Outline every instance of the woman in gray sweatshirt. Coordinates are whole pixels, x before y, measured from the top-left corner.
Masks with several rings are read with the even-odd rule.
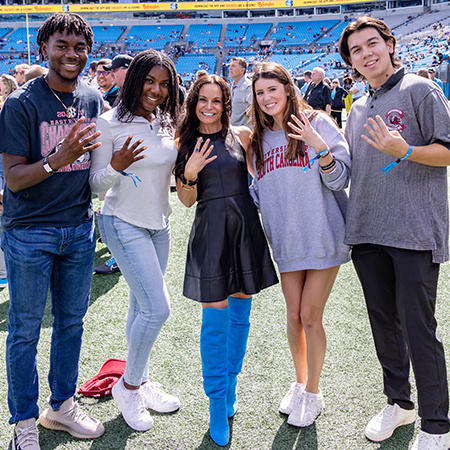
[[[325,113],[313,110],[297,96],[290,75],[281,65],[274,63],[260,63],[255,70],[253,80],[253,100],[254,132],[252,144],[255,167],[256,171],[252,189],[259,206],[264,227],[281,275],[281,283],[287,307],[287,334],[297,378],[280,404],[280,412],[289,414],[288,423],[295,426],[304,427],[311,425],[323,409],[323,397],[318,383],[325,356],[326,338],[322,322],[323,311],[341,264],[348,262],[350,258],[350,248],[344,244],[346,194],[343,189],[348,185],[351,161],[347,142],[333,120]]]

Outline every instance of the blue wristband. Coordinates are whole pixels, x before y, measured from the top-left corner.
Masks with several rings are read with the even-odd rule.
[[[303,168],[303,172],[305,172],[310,168],[312,167],[315,161],[326,155],[329,151],[329,150],[327,147],[326,149],[316,155],[313,159],[309,161],[308,165]]]
[[[142,182],[137,175],[133,174],[134,173],[129,173],[122,171],[123,172],[118,172],[120,173],[124,176],[129,177],[131,178],[136,188],[137,186],[138,188],[136,180],[140,182]]]
[[[402,157],[392,162],[388,165],[383,168],[381,168],[382,171],[386,171],[385,172],[383,175],[383,177],[387,175],[391,169],[397,165],[402,161],[406,159],[411,155],[413,148],[410,144],[407,153]]]

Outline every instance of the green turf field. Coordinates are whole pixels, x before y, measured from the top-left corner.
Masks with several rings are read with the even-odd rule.
[[[278,413],[278,405],[294,377],[285,331],[285,307],[279,284],[256,296],[251,318],[252,323],[247,354],[238,385],[240,408],[231,423],[231,441],[226,448],[243,450],[328,449],[407,449],[418,430],[418,424],[407,426],[395,432],[392,438],[380,444],[370,442],[364,436],[363,431],[367,421],[385,405],[382,387],[381,370],[376,359],[361,290],[353,267],[351,263],[342,267],[326,308],[324,320],[328,338],[328,347],[321,382],[326,408],[314,425],[302,430],[287,425],[287,417]],[[48,431],[39,426],[41,448],[45,450],[56,449],[140,449],[218,449],[208,435],[208,401],[202,389],[199,341],[201,306],[181,296],[187,240],[194,211],[186,209],[172,193],[172,244],[166,280],[172,303],[172,312],[157,341],[151,357],[150,379],[160,382],[167,391],[180,397],[183,407],[177,412],[167,415],[152,413],[155,423],[154,428],[145,433],[135,432],[126,425],[111,397],[101,400],[77,398],[84,409],[102,421],[106,429],[104,436],[94,441],[78,440],[65,433]],[[116,274],[105,276],[94,275],[90,307],[86,317],[80,365],[79,385],[96,374],[104,361],[109,358],[126,359],[125,325],[128,299],[128,288],[122,276]],[[0,431],[0,449],[10,449],[12,427],[8,425],[7,388],[4,353],[7,328],[8,292],[6,288],[0,295]],[[40,409],[46,408],[45,400],[49,393],[47,378],[52,317],[47,306],[42,328],[38,359],[40,379]],[[441,266],[441,276],[437,312],[441,335],[449,355],[450,325],[447,319],[450,315],[450,265]],[[98,244],[96,254],[96,266],[110,258],[103,244]]]

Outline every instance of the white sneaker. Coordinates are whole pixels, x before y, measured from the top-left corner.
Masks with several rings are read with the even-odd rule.
[[[38,435],[38,431],[36,426],[36,422],[34,418],[30,418],[25,420],[19,421],[14,428],[13,434],[12,445],[12,450],[40,450]]]
[[[102,424],[98,420],[87,415],[74,400],[72,396],[70,398],[63,402],[59,410],[55,411],[50,407],[41,414],[39,418],[39,422],[43,427],[48,429],[68,432],[68,433],[77,438],[84,439],[90,439],[97,438],[104,434],[105,430]]]
[[[131,428],[137,431],[148,431],[153,425],[153,420],[149,413],[144,406],[142,393],[140,388],[136,390],[130,390],[125,388],[123,384],[123,378],[122,376],[112,389],[112,396],[118,405],[124,419]]]
[[[292,411],[294,407],[297,396],[301,394],[305,388],[304,384],[297,382],[291,384],[290,388],[280,403],[279,412],[285,414],[289,415]]]
[[[294,408],[288,418],[288,424],[298,427],[306,427],[314,423],[317,418],[322,411],[324,406],[323,397],[320,388],[318,394],[311,393],[304,390],[297,398]]]
[[[450,432],[441,435],[431,434],[420,430],[414,443],[410,450],[448,450],[450,447]]]
[[[180,408],[180,402],[178,398],[169,394],[167,394],[160,388],[161,384],[154,382],[145,382],[140,388],[142,393],[144,405],[145,408],[153,410],[160,413],[167,413],[175,411]]]
[[[382,411],[370,420],[365,430],[366,437],[372,441],[379,442],[384,440],[392,436],[394,430],[400,426],[411,424],[415,421],[415,414],[414,410],[406,410],[400,407],[396,404],[392,405],[387,404]]]

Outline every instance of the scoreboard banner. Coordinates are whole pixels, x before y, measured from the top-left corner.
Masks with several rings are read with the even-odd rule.
[[[154,11],[158,12],[171,11],[225,10],[248,10],[289,8],[321,6],[373,1],[376,0],[274,0],[272,1],[231,1],[225,2],[221,1],[156,3],[130,3],[108,4],[85,4],[63,5],[34,5],[12,6],[0,6],[0,14],[52,14],[58,12],[91,13],[92,12],[139,12]]]

